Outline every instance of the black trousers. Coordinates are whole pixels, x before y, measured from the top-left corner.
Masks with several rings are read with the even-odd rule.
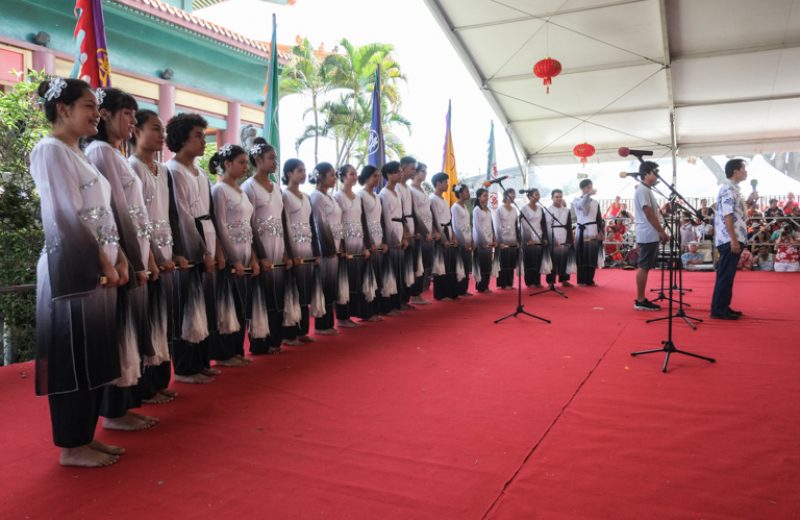
[[[524,279],[527,287],[535,286],[539,286],[541,282],[541,277],[540,273],[544,250],[542,245],[534,244],[536,245],[526,245],[523,250]]]
[[[496,282],[498,288],[513,287],[514,281],[514,270],[517,266],[519,249],[515,246],[499,248],[500,262],[500,270]]]
[[[711,305],[711,314],[716,316],[729,314],[733,293],[733,287],[740,254],[735,254],[731,252],[731,243],[729,242],[717,247],[719,253],[719,257],[716,268],[716,276]],[[740,248],[744,249],[744,244],[740,244]]]
[[[465,275],[464,280],[458,281],[456,276],[456,294],[459,296],[466,294],[468,292],[469,286],[470,275],[472,271],[473,253],[472,251],[468,250],[464,247],[459,247],[456,254],[461,256]]]
[[[284,329],[283,324],[283,311],[273,310],[268,310],[267,314],[269,325],[270,333],[267,338],[257,339],[250,337],[250,345],[249,349],[252,354],[266,354],[270,348],[279,348],[283,340],[283,335]]]
[[[456,255],[460,254],[458,248],[452,247],[436,246],[441,247],[445,268],[445,275],[435,275],[433,280],[434,290],[434,299],[439,300],[446,298],[454,299],[458,297],[458,290],[455,269]]]
[[[173,350],[174,354],[173,361],[175,375],[190,376],[198,374],[204,369],[210,367],[209,344],[213,337],[209,336],[200,343],[190,343],[180,339],[173,340]]]
[[[104,387],[90,389],[85,370],[76,370],[78,390],[67,393],[52,394],[48,395],[49,406],[53,439],[55,445],[62,448],[76,448],[90,443],[94,438],[94,434],[100,413],[101,397]],[[84,331],[82,327],[73,327],[72,332],[74,355],[75,359],[85,359],[84,336]],[[80,300],[70,306],[74,323],[79,323],[82,318],[80,310]]]
[[[594,283],[594,278],[597,267],[597,261],[599,249],[603,244],[597,240],[587,240],[585,241],[579,241],[576,248],[577,276],[577,282],[580,284],[590,284]]]
[[[151,399],[161,390],[166,389],[169,385],[171,377],[172,365],[170,361],[166,361],[158,365],[149,365],[144,368],[142,375],[134,389],[134,396],[140,400]]]
[[[299,324],[289,327],[283,327],[283,337],[287,340],[292,340],[297,338],[300,336],[304,336],[308,334],[310,325],[310,312],[309,305],[301,305],[301,319]]]
[[[548,284],[554,284],[557,278],[559,282],[564,282],[569,280],[570,276],[567,272],[567,267],[569,255],[571,249],[569,245],[560,245],[552,248],[551,253],[553,267],[551,273],[546,276],[546,280]]]
[[[114,419],[125,416],[129,409],[141,406],[141,400],[135,391],[135,387],[120,387],[112,385],[106,385],[103,389],[101,400],[100,415],[106,418]]]
[[[479,292],[483,292],[489,289],[489,285],[491,276],[491,271],[493,259],[493,249],[490,247],[478,247],[475,252],[475,256],[474,261],[477,262],[479,272],[481,276],[481,280],[476,283],[476,290]]]
[[[408,255],[410,251],[411,260],[415,274],[415,282],[409,287],[407,292],[410,297],[419,297],[423,291],[423,282],[424,274],[417,276],[416,273],[418,262],[422,254],[422,240],[415,238],[411,241],[409,248],[406,250]],[[424,259],[423,262],[423,271],[424,269]]]

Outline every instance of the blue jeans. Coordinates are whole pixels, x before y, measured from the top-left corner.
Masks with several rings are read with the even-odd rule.
[[[726,243],[717,247],[719,253],[719,257],[716,269],[716,280],[711,305],[711,315],[724,315],[730,313],[730,305],[732,298],[732,290],[740,255],[731,253],[731,243]],[[744,245],[740,243],[740,248],[744,249]]]

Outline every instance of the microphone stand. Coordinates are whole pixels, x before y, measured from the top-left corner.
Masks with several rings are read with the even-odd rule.
[[[670,237],[670,253],[668,262],[670,293],[670,315],[671,313],[671,304],[676,301],[672,298],[674,288],[678,291],[678,308],[673,317],[681,319],[695,331],[697,326],[691,321],[704,322],[699,318],[690,316],[684,312],[684,306],[691,306],[682,299],[686,290],[683,286],[683,271],[682,262],[680,258],[681,244],[679,221],[676,214],[680,210],[686,212],[697,213],[697,210],[678,193],[673,186],[657,175],[660,180],[668,187],[671,193],[668,199],[670,203],[670,214],[668,220],[668,226]],[[661,321],[669,318],[670,316],[646,320],[646,323]],[[664,196],[658,189],[654,191]],[[673,255],[674,250],[678,252]]]
[[[522,302],[522,246],[518,247],[517,262],[517,273],[518,295],[517,307],[515,311],[494,321],[497,324],[511,317],[516,317],[521,314],[549,323],[552,321],[525,311]],[[522,234],[522,224],[523,218],[533,230],[533,227],[515,202],[511,202],[518,211],[521,218],[516,219],[515,225],[520,241]],[[497,181],[504,193],[506,190],[501,181]]]
[[[562,291],[555,287],[555,279],[552,283],[548,283],[548,288],[537,292],[530,293],[529,296],[534,296],[550,292],[554,292],[563,298],[568,299],[568,296]],[[553,267],[558,273],[558,268],[555,264],[554,257],[555,248],[554,241],[555,235],[553,231],[550,235],[551,240],[549,242],[548,246],[551,256],[551,260],[553,263]],[[541,209],[551,217],[552,221],[558,223],[561,227],[565,227],[543,204]]]
[[[660,348],[631,352],[631,356],[636,356],[662,352],[666,353],[662,369],[663,374],[667,372],[669,360],[672,354],[680,354],[704,360],[713,363],[717,360],[713,358],[678,349],[673,340],[673,322],[674,318],[679,316],[673,314],[673,297],[675,288],[673,284],[674,280],[674,270],[676,254],[675,247],[674,232],[673,237],[669,243],[669,264],[670,276],[668,306],[668,316],[666,317],[668,325],[667,334],[667,339],[661,342],[663,346]],[[671,192],[670,200],[676,200],[680,199],[686,202],[684,198],[679,194],[671,184],[665,182],[661,177],[656,174],[658,178],[668,186]],[[673,217],[678,204],[672,204],[671,210]],[[641,180],[637,178],[637,181],[642,184]]]

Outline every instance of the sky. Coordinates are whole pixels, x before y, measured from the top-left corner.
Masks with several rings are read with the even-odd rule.
[[[395,47],[395,57],[407,79],[400,87],[402,98],[401,114],[412,123],[411,135],[401,128],[394,129],[409,154],[428,165],[428,172],[439,171],[442,166],[445,125],[448,100],[452,100],[452,130],[459,176],[486,175],[490,123],[494,118],[497,162],[500,169],[516,166],[509,140],[482,93],[422,0],[298,0],[294,6],[284,6],[257,0],[232,0],[193,13],[255,39],[269,41],[271,37],[271,13],[276,13],[278,27],[277,38],[279,44],[294,45],[296,36],[307,37],[315,48],[322,44],[330,51],[343,37],[358,45],[375,42],[390,43]],[[297,154],[294,148],[295,140],[311,121],[311,115],[304,121],[302,117],[310,99],[298,95],[285,97],[280,104],[281,158],[297,156],[309,165],[314,162],[312,139],[303,144]],[[335,153],[332,145],[324,146],[321,141],[320,161],[335,162]]]
[[[317,48],[321,43],[330,51],[343,37],[358,45],[375,42],[390,43],[395,47],[394,56],[408,80],[399,84],[403,102],[400,113],[412,123],[411,135],[402,129],[395,129],[409,154],[428,165],[429,174],[442,168],[445,123],[448,101],[453,100],[452,130],[459,178],[486,174],[488,141],[490,122],[494,120],[497,166],[521,182],[516,173],[517,163],[508,138],[485,98],[423,0],[297,0],[293,7],[259,0],[230,0],[194,13],[252,38],[264,41],[271,40],[271,15],[276,14],[278,27],[277,38],[279,44],[293,45],[297,36],[306,37]],[[610,199],[617,195],[627,197],[636,183],[631,177],[619,178],[619,171],[631,171],[639,167],[635,161],[592,162],[586,168],[574,163],[534,168],[530,177],[532,184],[540,188],[546,201],[551,189],[557,187],[569,194],[575,193],[581,172],[585,172],[599,190],[598,197]],[[303,120],[303,113],[311,103],[308,97],[295,95],[285,97],[280,104],[281,154],[282,159],[297,156],[311,169],[313,163],[313,140],[308,140],[296,152],[295,141],[311,121],[310,116]],[[718,189],[715,176],[709,170],[680,157],[677,166],[681,172],[676,186],[685,196],[714,197]],[[764,194],[778,195],[796,186],[761,159],[750,164],[751,178],[758,179]],[[320,141],[319,161],[335,162],[334,146]],[[658,161],[670,181],[672,168],[671,160],[667,158]],[[714,158],[724,163],[725,157]]]

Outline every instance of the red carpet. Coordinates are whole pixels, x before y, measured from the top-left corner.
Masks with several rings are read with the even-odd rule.
[[[598,274],[599,288],[570,288],[568,301],[551,294],[523,299],[529,311],[553,320],[550,325],[524,317],[495,325],[491,321],[514,310],[516,293],[504,292],[434,305],[270,357],[257,358],[250,368],[228,369],[211,386],[175,386],[181,395],[174,403],[143,408],[163,421],[150,431],[130,433],[98,431],[100,440],[125,446],[129,452],[111,469],[60,468],[51,441],[46,399],[34,397],[31,364],[0,368],[0,518],[69,518],[482,519],[635,519],[800,519],[800,393],[797,298],[800,275],[767,273],[739,273],[733,305],[747,314],[740,322],[707,321],[713,273],[687,274],[689,314],[705,319],[694,332],[680,320],[675,323],[675,343],[680,348],[718,358],[716,364],[674,355],[667,375],[661,373],[663,354],[631,358],[631,350],[660,347],[667,325],[643,323],[658,314],[632,311],[633,273],[606,269]]]

